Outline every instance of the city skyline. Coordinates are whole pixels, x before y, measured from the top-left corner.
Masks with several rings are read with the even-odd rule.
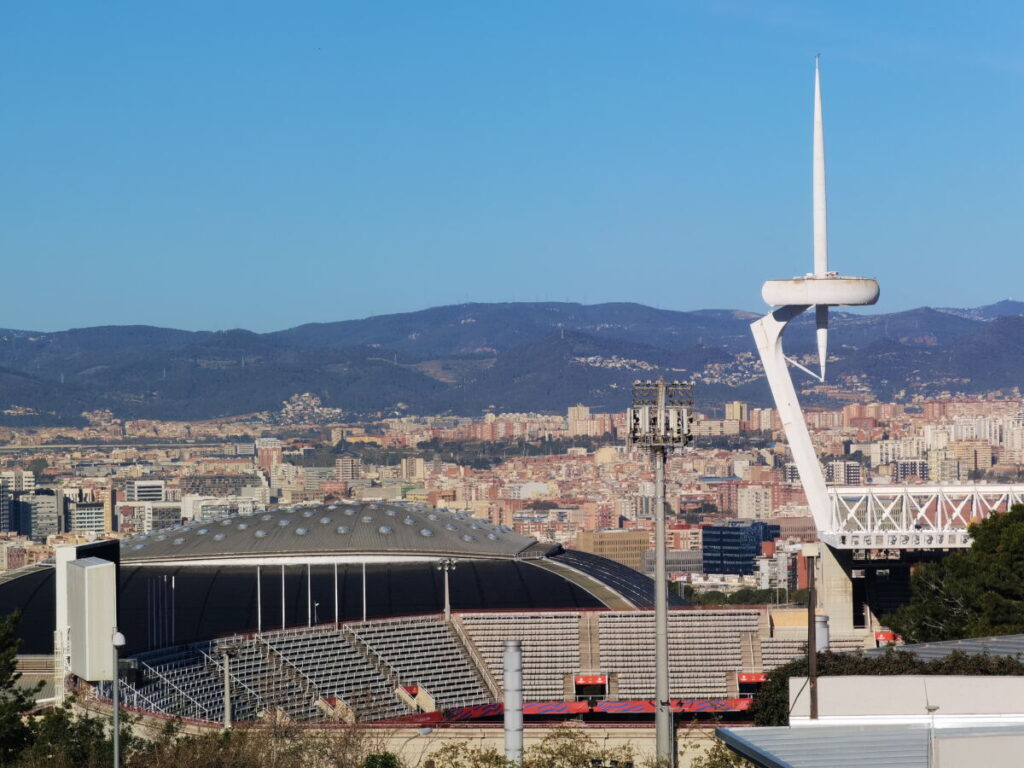
[[[1,54],[9,118],[0,129],[9,153],[7,182],[0,194],[0,238],[12,283],[41,286],[68,301],[39,302],[37,293],[12,292],[0,326],[44,331],[107,324],[266,330],[472,301],[635,301],[678,310],[728,306],[757,311],[758,263],[799,275],[811,237],[806,211],[810,198],[809,62],[820,51],[827,72],[833,253],[886,285],[881,305],[889,312],[918,305],[974,306],[995,300],[991,279],[948,280],[964,264],[1013,286],[1019,267],[1021,73],[1017,42],[1024,17],[1014,5],[992,2],[970,9],[917,4],[877,11],[834,4],[711,2],[681,5],[647,2],[633,5],[568,3],[484,9],[472,4],[305,7],[285,14],[271,4],[248,6],[246,15],[197,5],[166,10],[62,7],[8,9]],[[624,281],[621,274],[638,259],[668,279]],[[75,296],[110,297],[84,306]]]

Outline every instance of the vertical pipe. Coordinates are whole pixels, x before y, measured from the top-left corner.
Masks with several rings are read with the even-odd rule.
[[[286,625],[285,592],[285,567],[282,563],[281,568],[281,628],[284,629]]]
[[[257,634],[262,633],[262,611],[261,588],[261,566],[257,564]]]
[[[232,710],[230,680],[230,656],[226,648],[223,652],[223,663],[224,667],[223,676],[223,707],[224,711],[223,726],[225,730],[232,728]]]
[[[447,563],[443,564],[444,584],[444,616],[445,622],[451,622],[451,617],[450,588],[449,583],[449,569]]]
[[[118,631],[115,626],[112,638],[113,663],[112,686],[112,735],[113,757],[113,768],[120,768],[120,724],[119,665],[119,648],[117,640]]]
[[[338,566],[335,561],[334,566],[334,613],[336,629],[339,622],[339,605],[338,582]]]
[[[815,559],[807,556],[808,582],[808,625],[807,630],[808,636],[807,645],[810,706],[810,719],[818,720],[817,662],[816,611]]]
[[[311,563],[307,563],[307,626],[312,626],[312,611],[311,588]]]
[[[515,764],[521,764],[523,753],[523,686],[522,663],[522,644],[520,640],[506,640],[503,661],[505,758]]]
[[[656,753],[659,764],[670,767],[675,765],[674,746],[673,717],[670,706],[670,694],[668,656],[668,625],[666,557],[665,486],[664,470],[666,449],[659,445],[654,452],[655,463],[656,551],[655,587],[656,683]],[[659,410],[663,410],[663,384],[659,394]]]
[[[366,564],[364,560],[362,563],[362,618],[364,622],[367,620],[367,593],[366,570]]]
[[[176,576],[172,574],[171,581],[171,625],[170,629],[171,635],[171,643],[174,644],[176,637]]]

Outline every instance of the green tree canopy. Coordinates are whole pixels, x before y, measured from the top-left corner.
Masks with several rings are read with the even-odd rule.
[[[8,764],[31,743],[33,735],[31,725],[26,721],[25,714],[34,707],[34,695],[41,688],[41,684],[34,689],[29,689],[19,686],[21,675],[17,670],[17,653],[20,643],[16,633],[21,613],[16,611],[0,619],[0,765]]]
[[[911,600],[884,620],[887,625],[911,642],[924,642],[994,635],[1024,633],[1024,505],[1015,505],[1005,514],[994,515],[970,528],[973,543],[970,549],[949,555],[939,561],[918,566],[911,577]]]

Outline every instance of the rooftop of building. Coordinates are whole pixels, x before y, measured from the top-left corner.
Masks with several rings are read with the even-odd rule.
[[[420,505],[396,502],[339,502],[280,506],[252,515],[229,515],[126,538],[121,543],[121,561],[136,564],[172,560],[178,565],[196,562],[290,556],[320,556],[339,558],[370,556],[399,559],[411,557],[437,558],[445,556],[490,559],[518,559],[543,557],[553,546],[465,514]]]

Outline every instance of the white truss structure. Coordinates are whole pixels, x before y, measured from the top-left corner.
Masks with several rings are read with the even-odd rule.
[[[830,502],[830,525],[821,534],[821,539],[836,549],[895,550],[920,549],[957,549],[970,547],[969,525],[983,520],[994,514],[1007,511],[1014,504],[1024,503],[1024,485],[987,485],[953,486],[922,485],[918,486],[864,486],[830,487],[828,491]]]

